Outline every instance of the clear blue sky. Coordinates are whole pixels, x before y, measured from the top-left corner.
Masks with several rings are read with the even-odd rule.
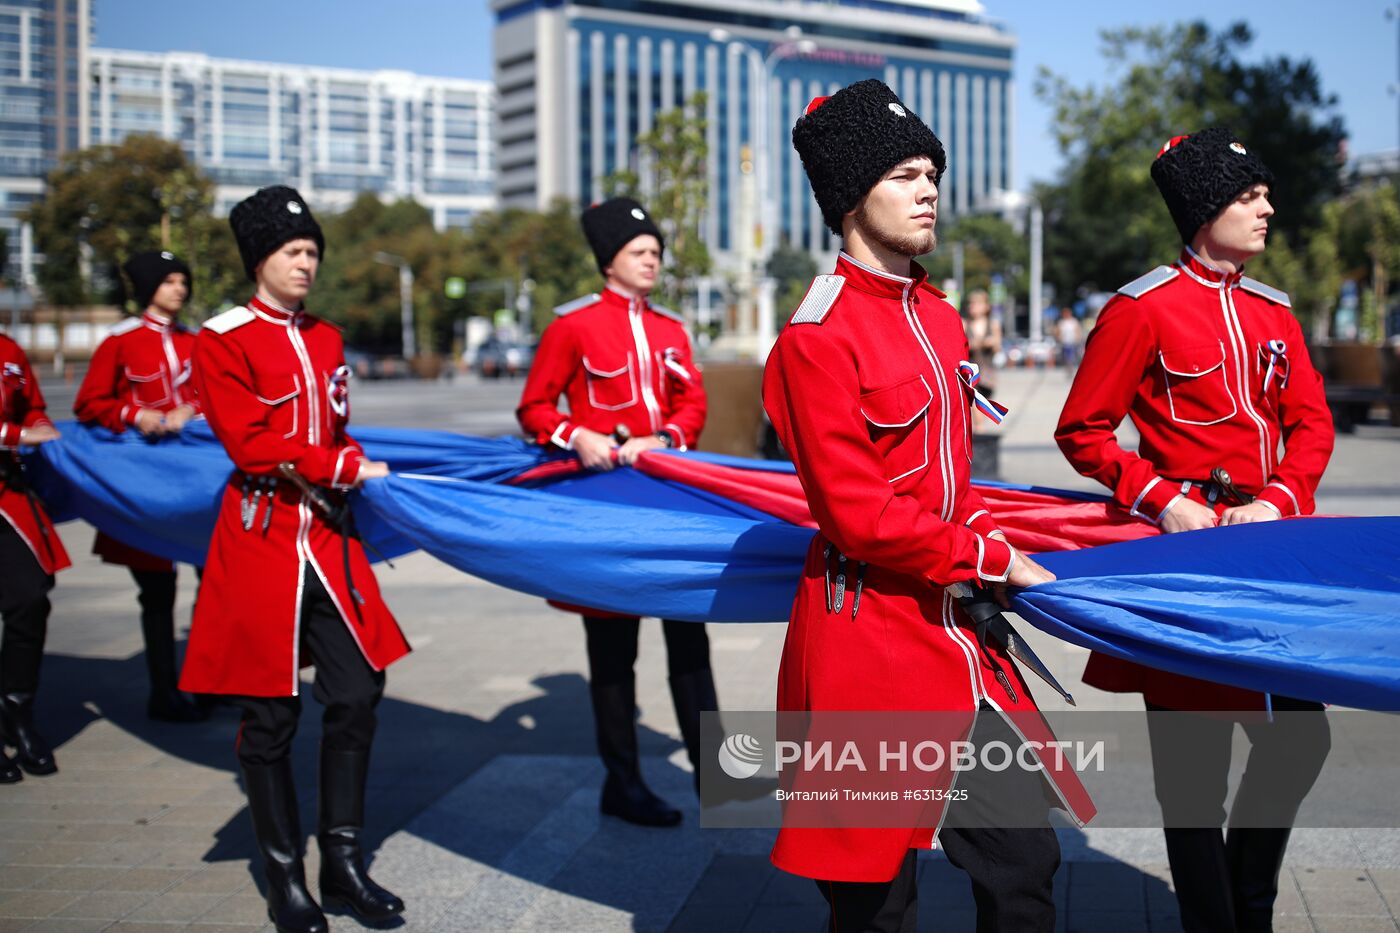
[[[1202,18],[1218,29],[1239,18],[1248,22],[1256,34],[1249,57],[1283,56],[1313,59],[1326,91],[1336,95],[1350,135],[1353,155],[1400,147],[1399,105],[1387,88],[1397,81],[1397,23],[1384,18],[1388,4],[1379,0],[1233,0],[1176,0],[1170,3],[1133,0],[1077,0],[1071,4],[1040,0],[984,0],[988,14],[1008,22],[1017,34],[1017,185],[1054,176],[1060,160],[1049,133],[1050,112],[1035,100],[1032,87],[1040,65],[1082,84],[1104,80],[1097,36],[1101,29],[1126,25],[1147,25]],[[248,0],[94,0],[99,46],[154,51],[181,50],[257,60],[361,68],[397,68],[435,75],[490,79],[492,18],[484,0]]]

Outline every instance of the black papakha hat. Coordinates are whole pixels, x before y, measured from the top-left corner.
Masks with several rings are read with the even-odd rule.
[[[1211,127],[1191,135],[1174,137],[1163,146],[1151,166],[1151,175],[1166,203],[1183,242],[1189,244],[1201,227],[1212,220],[1231,202],[1252,185],[1259,183],[1272,185],[1275,177],[1260,158],[1244,146],[1227,127]]]
[[[792,129],[792,138],[828,228],[839,237],[843,218],[888,171],[911,157],[926,156],[933,161],[940,179],[947,165],[943,145],[924,122],[900,101],[888,86],[878,79],[868,79],[847,86],[831,96],[814,98]]]
[[[132,287],[132,297],[143,312],[149,305],[156,291],[169,274],[181,273],[185,276],[187,287],[187,299],[192,290],[192,275],[188,265],[168,251],[144,251],[133,256],[121,267]]]
[[[256,280],[255,269],[263,259],[291,240],[305,238],[315,241],[323,258],[325,253],[324,236],[308,205],[295,189],[281,185],[262,188],[235,206],[230,213],[229,219],[249,280]]]
[[[659,228],[641,204],[629,198],[617,197],[592,206],[583,212],[581,219],[583,231],[594,254],[600,272],[604,271],[623,247],[637,236],[648,234],[655,236],[664,250],[664,238]]]

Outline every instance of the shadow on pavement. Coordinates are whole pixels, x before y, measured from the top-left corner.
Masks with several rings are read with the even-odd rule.
[[[640,830],[597,817],[592,787],[598,776],[587,682],[576,672],[536,678],[541,694],[506,707],[489,720],[388,697],[381,703],[369,794],[366,847],[372,858],[384,839],[409,825],[414,818],[496,758],[574,760],[588,772],[569,778],[576,808],[591,811],[594,856],[622,847],[633,850],[611,867],[576,857],[547,872],[523,863],[509,845],[512,826],[501,826],[497,800],[469,800],[462,827],[414,825],[416,835],[492,870],[582,901],[628,913],[638,908],[628,877],[639,862],[665,863],[675,845],[700,846],[702,862],[677,898],[674,916],[664,928],[638,915],[635,929],[706,930],[815,929],[825,910],[812,882],[774,870],[766,856],[768,832],[752,831],[735,847],[733,831],[699,830],[694,824],[695,800],[675,798],[687,811],[687,828],[681,831]],[[60,655],[45,656],[39,721],[63,765],[63,745],[101,718],[158,752],[207,768],[237,773],[233,747],[239,718],[233,708],[220,705],[206,724],[178,725],[151,722],[145,717],[146,677],[143,657],[139,653],[121,661]],[[1137,919],[1122,929],[1171,928],[1176,906],[1166,882],[1090,849],[1081,830],[1059,829],[1066,860],[1057,877],[1056,900],[1062,918],[1092,914]],[[937,854],[920,861],[921,929],[971,928],[974,912],[965,877]],[[317,744],[321,710],[308,691],[300,732],[293,751],[304,830],[315,830]],[[226,822],[209,828],[216,840],[203,857],[204,862],[245,862],[257,882],[250,822],[243,807],[231,807]],[[651,784],[669,795],[690,787],[690,775],[663,760],[680,745],[671,737],[639,725],[639,741]],[[545,829],[553,813],[538,825],[517,824],[520,839]],[[470,830],[477,819],[486,827],[478,834]]]

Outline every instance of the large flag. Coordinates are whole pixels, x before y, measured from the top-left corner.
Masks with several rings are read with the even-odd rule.
[[[624,613],[713,622],[761,622],[785,620],[814,526],[791,464],[670,451],[645,454],[635,469],[584,473],[574,457],[513,439],[489,439],[426,431],[362,428],[355,433],[373,459],[388,460],[394,475],[368,482],[353,498],[357,523],[365,540],[390,557],[421,548],[457,569],[511,588],[571,604]],[[1018,594],[1016,611],[1038,627],[1070,642],[1182,674],[1254,689],[1373,709],[1400,710],[1400,518],[1304,519],[1165,536],[1098,496],[1006,484],[978,483],[979,490],[1013,545],[1039,557],[1061,579]],[[197,422],[177,437],[157,441],[66,423],[61,439],[30,455],[38,486],[59,518],[81,517],[124,543],[179,561],[201,564],[231,464],[206,426]]]

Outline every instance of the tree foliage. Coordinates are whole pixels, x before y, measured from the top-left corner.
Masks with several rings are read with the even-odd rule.
[[[1059,179],[1038,192],[1047,214],[1046,277],[1063,295],[1085,287],[1110,291],[1156,263],[1172,259],[1181,242],[1148,171],[1157,151],[1171,137],[1213,125],[1229,125],[1275,172],[1273,229],[1282,236],[1271,236],[1270,252],[1288,253],[1287,244],[1305,244],[1321,219],[1324,205],[1339,191],[1338,156],[1345,131],[1333,96],[1324,94],[1314,64],[1276,56],[1253,64],[1240,58],[1254,38],[1247,25],[1239,22],[1216,34],[1202,21],[1166,27],[1128,28],[1102,32],[1103,54],[1112,83],[1081,88],[1043,69],[1036,83],[1036,94],[1053,108],[1058,145],[1067,164]],[[1283,268],[1285,256],[1268,260]]]
[[[178,144],[152,136],[135,134],[116,145],[100,145],[66,154],[48,177],[44,196],[31,207],[25,217],[33,226],[37,249],[45,255],[37,275],[47,301],[65,308],[98,302],[120,303],[125,296],[118,267],[133,254],[148,249],[171,249],[191,266],[194,279],[190,306],[197,316],[243,298],[247,285],[234,241],[226,222],[212,217],[213,185],[188,159]]]
[[[781,322],[786,320],[799,305],[812,281],[818,273],[816,261],[808,251],[796,248],[785,241],[774,250],[767,263],[766,274],[775,280],[775,303],[774,312]]]
[[[450,347],[455,321],[473,315],[489,317],[528,288],[536,333],[550,321],[554,306],[598,288],[598,273],[571,206],[561,198],[544,213],[510,209],[479,215],[469,230],[435,231],[428,210],[410,199],[384,204],[372,193],[364,193],[343,213],[321,217],[328,247],[311,300],[314,310],[344,327],[348,341],[358,348],[387,353],[398,353],[402,344],[398,268],[374,260],[378,252],[405,259],[414,274],[413,298],[417,344],[422,352],[440,352]],[[467,284],[467,294],[458,300],[446,297],[447,279],[461,277]]]
[[[934,284],[954,276],[954,246],[961,243],[964,253],[964,291],[990,288],[992,275],[1000,274],[1012,294],[1024,294],[1027,288],[1028,246],[1026,236],[997,215],[976,214],[959,217],[939,233],[939,244],[935,252],[921,260]]]
[[[646,203],[666,238],[666,257],[657,297],[661,302],[688,307],[695,279],[710,272],[711,258],[701,233],[710,195],[707,168],[708,152],[706,108],[707,94],[697,91],[680,107],[657,114],[651,130],[636,137],[635,167],[613,173],[604,179],[604,188],[610,196],[630,196]]]

